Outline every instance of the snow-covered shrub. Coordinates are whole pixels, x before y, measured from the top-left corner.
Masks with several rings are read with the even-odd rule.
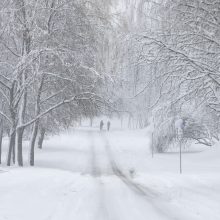
[[[167,120],[162,123],[155,126],[154,131],[153,137],[152,144],[153,149],[160,153],[167,151],[173,142],[175,142],[176,136],[172,118],[168,118]]]
[[[199,121],[194,120],[196,119],[190,118],[189,117],[187,118],[182,119],[185,120],[185,126],[183,132],[183,139],[188,140],[195,140],[199,143],[204,144],[208,146],[211,146],[212,144],[212,137],[207,126]]]
[[[213,136],[211,132],[210,133],[210,128],[201,120],[188,116],[183,116],[180,118],[184,121],[184,126],[181,137],[177,135],[177,131],[175,127],[175,121],[179,119],[172,117],[164,117],[164,116],[161,118],[157,118],[157,120],[154,127],[153,135],[152,146],[155,151],[160,153],[168,151],[172,146],[176,147],[180,146],[178,144],[180,140],[184,143],[184,147],[188,143],[194,142],[210,146],[213,144]]]

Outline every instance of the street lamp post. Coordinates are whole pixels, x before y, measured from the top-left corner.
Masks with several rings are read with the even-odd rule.
[[[180,168],[180,174],[182,174],[182,148],[183,132],[185,124],[183,120],[184,119],[179,119],[175,121],[175,127],[177,136],[179,143],[179,155],[180,161],[179,159],[180,165],[179,170]]]
[[[181,138],[179,139],[180,153],[180,174],[182,174],[182,145]]]

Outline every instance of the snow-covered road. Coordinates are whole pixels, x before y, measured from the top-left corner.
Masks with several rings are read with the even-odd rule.
[[[178,155],[174,154],[157,155],[152,160],[149,145],[149,139],[146,131],[124,131],[100,132],[94,129],[79,129],[47,140],[43,151],[37,151],[36,168],[26,168],[20,169],[3,167],[0,176],[0,220],[109,220],[170,220],[174,219],[181,220],[207,219],[214,220],[220,219],[220,212],[219,208],[220,200],[220,165],[217,159],[220,153],[218,148],[198,153],[184,155],[184,173],[181,177],[178,172]]]

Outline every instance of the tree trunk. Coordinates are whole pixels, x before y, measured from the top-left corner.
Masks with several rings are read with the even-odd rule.
[[[34,166],[34,162],[35,158],[34,159],[35,149],[35,144],[38,132],[38,127],[39,123],[37,120],[34,124],[31,138],[30,145],[30,159],[29,157],[30,161],[30,165],[33,166]]]
[[[131,116],[129,114],[128,123],[128,127],[130,130],[131,126]]]
[[[90,117],[90,127],[93,127],[93,119],[94,118]]]
[[[10,108],[9,108],[11,116],[12,122],[13,122],[10,128],[8,134],[9,132],[9,143],[7,159],[7,166],[10,166],[11,164],[11,160],[12,154],[13,152],[13,161],[15,164],[15,151],[16,133],[16,112],[13,105],[14,98],[15,82],[16,81],[13,81],[12,86],[10,90]]]
[[[43,127],[42,129],[41,127],[40,134],[38,142],[38,148],[41,149],[42,149],[44,139],[46,131]]]
[[[19,126],[17,128],[17,140],[16,145],[17,143],[17,161],[19,166],[23,166],[23,142],[22,144],[23,139],[23,135],[25,128],[25,127],[21,125],[24,123],[25,116],[27,104],[27,89],[25,89],[23,93],[23,95],[21,99],[19,112],[18,123]],[[24,71],[21,76],[22,77],[21,79],[20,86],[24,85],[26,81],[27,75],[26,71],[25,73]]]
[[[35,154],[35,144],[39,128],[39,120],[38,120],[34,123],[33,128],[32,135],[30,143],[30,158],[29,156],[30,161],[30,165],[33,166],[34,166]],[[40,114],[40,100],[43,86],[45,77],[45,75],[43,75],[41,79],[37,95],[36,104],[35,108],[36,108],[35,112],[36,116]],[[42,148],[42,144],[41,142],[41,146]]]
[[[8,150],[7,161],[7,166],[10,166],[11,164],[11,160],[12,152],[13,148],[15,148],[16,131],[14,130],[13,129],[10,133],[10,137]]]
[[[12,150],[12,160],[14,165],[16,161],[15,160],[16,156],[15,151],[15,145],[14,143]]]
[[[2,150],[2,146],[3,132],[3,127],[1,123],[0,127],[1,125],[0,130],[0,165],[2,161],[1,162]]]
[[[23,139],[24,127],[21,127],[17,129],[17,158],[18,164],[19,166],[23,166],[23,145],[22,147],[23,142],[22,144]]]

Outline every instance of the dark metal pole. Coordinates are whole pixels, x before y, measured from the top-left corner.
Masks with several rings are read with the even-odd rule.
[[[151,142],[152,148],[151,146],[152,154],[152,159],[154,156],[154,133],[152,131],[152,144]]]
[[[182,147],[181,138],[180,141],[180,174],[182,174]]]

